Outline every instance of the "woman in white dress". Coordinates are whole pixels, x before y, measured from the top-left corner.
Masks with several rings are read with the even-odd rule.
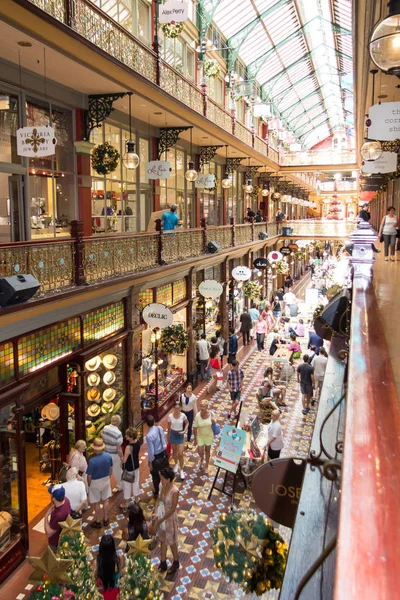
[[[397,227],[399,226],[399,222],[398,218],[395,213],[395,206],[390,206],[387,211],[387,214],[383,218],[378,232],[379,237],[383,236],[384,247],[385,261],[388,261],[389,257],[389,245],[390,247],[390,257],[393,262],[396,260],[395,255],[396,239]]]

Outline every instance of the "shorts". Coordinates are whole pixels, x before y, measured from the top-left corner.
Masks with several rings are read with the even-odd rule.
[[[173,430],[171,430],[170,433],[170,440],[171,444],[179,445],[184,444],[184,434],[180,432]]]
[[[313,388],[311,384],[305,383],[306,384],[300,383],[300,387],[301,391],[302,394],[308,396],[312,396],[313,392]]]
[[[240,401],[241,396],[241,392],[239,391],[231,391],[230,393],[231,401],[233,401],[231,402]]]
[[[108,476],[102,478],[91,481],[89,488],[89,499],[91,503],[97,503],[108,499],[112,495],[111,491],[110,482],[110,477]]]

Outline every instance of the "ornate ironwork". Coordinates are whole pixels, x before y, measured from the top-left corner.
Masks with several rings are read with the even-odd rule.
[[[253,166],[251,165],[246,168],[246,174],[247,176],[252,178],[253,176],[257,174],[259,169],[263,167],[261,166]]]
[[[388,152],[393,152],[398,153],[400,150],[400,140],[396,139],[397,140],[389,141],[385,141],[381,142],[382,150]]]
[[[103,121],[108,118],[113,110],[113,103],[120,98],[124,97],[128,92],[124,92],[122,93],[95,95],[89,95],[88,97],[89,103],[88,108],[85,112],[85,140],[89,140],[91,132],[94,128],[100,127]]]
[[[339,399],[328,413],[322,422],[319,434],[320,450],[318,454],[315,450],[311,450],[310,453],[309,461],[312,464],[320,464],[318,460],[322,460],[321,457],[324,452],[326,457],[330,460],[334,460],[334,457],[331,456],[324,446],[322,437],[325,426],[329,419],[336,409],[341,403],[345,397],[346,393],[345,391]]]
[[[245,160],[246,157],[236,157],[234,158],[228,158],[227,161],[227,170],[228,174],[230,174],[237,170],[240,165],[242,160]]]
[[[160,136],[158,139],[158,160],[160,160],[163,153],[166,152],[176,144],[178,140],[181,133],[189,129],[189,127],[170,127],[166,128],[160,128]]]
[[[225,146],[219,145],[217,146],[206,146],[200,147],[200,158],[199,160],[200,164],[200,168],[201,168],[206,164],[210,163],[210,162],[214,157],[216,153],[217,149],[224,147]]]
[[[259,176],[259,180],[261,184],[267,183],[268,185],[271,181],[273,176],[273,172],[261,172]]]

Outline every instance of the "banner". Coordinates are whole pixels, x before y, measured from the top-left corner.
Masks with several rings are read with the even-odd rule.
[[[183,22],[188,19],[188,8],[186,3],[175,0],[169,0],[163,4],[159,4],[159,22],[162,24],[174,23]]]
[[[163,329],[170,326],[173,321],[173,314],[169,308],[162,304],[156,303],[152,303],[145,306],[142,312],[142,317],[146,324],[153,328],[158,328]]]
[[[206,189],[215,187],[215,175],[213,174],[199,174],[195,182],[195,188]]]
[[[233,473],[236,473],[238,467],[246,437],[246,432],[233,426],[224,425],[218,450],[214,458],[214,463],[216,467],[222,468]]]
[[[17,130],[17,153],[19,156],[32,157],[47,157],[55,154],[55,148],[57,141],[54,136],[54,128],[47,126],[37,126],[35,127],[25,127]]]
[[[215,280],[205,280],[199,284],[199,288],[198,288],[201,295],[206,298],[210,298],[214,299],[220,297],[223,292],[223,287],[220,283]]]
[[[370,107],[366,123],[368,130],[367,138],[372,140],[391,141],[398,139],[400,136],[400,102],[384,102]]]
[[[380,158],[372,161],[363,161],[362,166],[362,172],[366,174],[379,174],[388,173],[396,171],[397,167],[397,153],[393,152],[383,152]]]
[[[239,267],[235,267],[232,271],[232,277],[237,281],[246,281],[250,279],[252,273],[250,268],[249,268],[245,266],[237,266]]]
[[[146,164],[146,176],[148,180],[165,179],[170,179],[172,171],[171,165],[169,161],[151,161]]]

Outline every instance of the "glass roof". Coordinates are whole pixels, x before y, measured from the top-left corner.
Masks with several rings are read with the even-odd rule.
[[[203,4],[213,4],[213,20],[226,38],[231,51],[231,59],[240,58],[246,65],[248,79],[256,79],[260,86],[262,100],[271,102],[284,124],[305,147],[309,148],[328,137],[335,131],[343,130],[354,123],[353,113],[352,74],[353,70],[351,29],[352,25],[351,0],[203,0]]]

